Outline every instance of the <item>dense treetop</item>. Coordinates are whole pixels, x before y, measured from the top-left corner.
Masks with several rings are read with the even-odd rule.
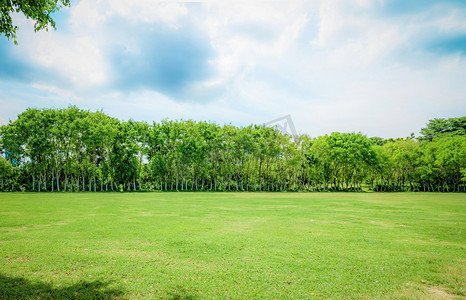
[[[434,119],[429,122],[425,128],[421,129],[422,140],[423,139],[431,141],[435,138],[442,136],[465,135],[466,133],[466,117],[461,117],[459,118],[453,118],[445,119],[441,118],[437,119]]]
[[[297,142],[274,128],[255,125],[240,127],[188,120],[152,122],[121,121],[105,114],[101,111],[91,112],[71,106],[66,109],[28,109],[19,115],[16,120],[0,128],[0,170],[1,190],[74,191],[143,190],[186,190],[301,191],[328,190],[421,191],[466,191],[466,138],[465,131],[466,117],[446,119],[434,119],[423,129],[419,140],[413,137],[393,139],[369,138],[360,133],[335,133],[314,138],[303,135],[299,137]]]

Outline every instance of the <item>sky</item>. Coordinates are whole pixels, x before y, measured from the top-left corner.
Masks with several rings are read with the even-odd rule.
[[[360,132],[367,135],[388,138],[406,137],[413,133],[417,136],[430,119],[466,116],[466,1],[400,0],[249,1],[164,2],[150,0],[71,0],[71,8],[63,8],[52,16],[57,23],[56,30],[33,32],[34,23],[18,13],[12,17],[17,27],[17,46],[4,36],[0,36],[0,124],[6,124],[27,108],[67,108],[70,104],[86,110],[101,110],[113,117],[150,122],[166,119],[189,119],[241,126],[262,124],[285,115],[290,115],[298,132],[315,137],[333,132]]]

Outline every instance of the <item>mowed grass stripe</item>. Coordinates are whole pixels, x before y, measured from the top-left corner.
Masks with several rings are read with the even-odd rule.
[[[98,298],[231,299],[388,298],[464,297],[466,245],[466,194],[404,193],[387,194],[367,193],[56,193],[0,193],[0,298]]]

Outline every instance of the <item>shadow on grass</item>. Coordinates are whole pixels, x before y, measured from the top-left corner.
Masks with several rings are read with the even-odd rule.
[[[180,299],[187,300],[194,300],[199,299],[194,295],[193,295],[187,290],[181,286],[178,285],[178,286],[168,293],[168,297],[165,298],[168,300],[182,300]]]
[[[101,281],[94,281],[90,282],[82,281],[70,286],[55,288],[50,284],[38,281],[30,281],[26,279],[18,277],[10,277],[0,274],[0,299],[114,299],[122,296],[124,291],[109,287],[110,281],[105,282]]]

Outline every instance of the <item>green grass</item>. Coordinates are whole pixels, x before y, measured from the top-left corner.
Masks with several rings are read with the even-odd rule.
[[[0,299],[94,298],[103,299],[125,298],[184,299],[232,299],[407,298],[464,298],[466,270],[466,194],[408,193],[115,193],[0,193]]]

